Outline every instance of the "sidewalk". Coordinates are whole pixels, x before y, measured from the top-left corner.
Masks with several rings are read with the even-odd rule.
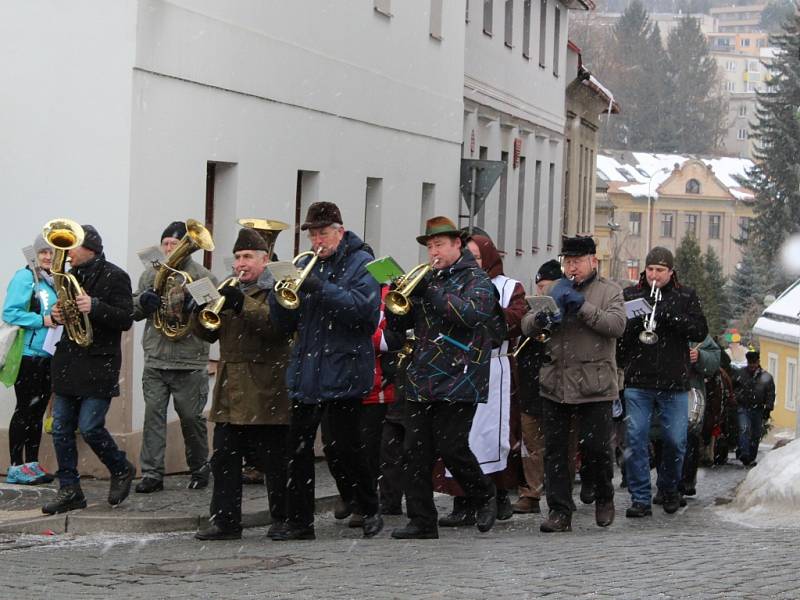
[[[202,490],[188,490],[189,474],[165,477],[164,491],[148,494],[136,494],[134,489],[138,479],[134,480],[130,495],[120,506],[112,507],[106,501],[109,484],[108,480],[82,479],[81,484],[88,503],[88,508],[50,517],[41,513],[42,504],[54,498],[57,492],[57,483],[34,487],[0,483],[0,533],[57,534],[63,533],[86,534],[103,532],[118,533],[157,533],[194,530],[207,522],[211,495],[211,486]],[[262,526],[270,523],[266,487],[259,485],[244,485],[243,490],[243,509],[242,522],[244,527]],[[321,512],[331,510],[338,495],[325,461],[321,460],[316,462],[316,511]]]

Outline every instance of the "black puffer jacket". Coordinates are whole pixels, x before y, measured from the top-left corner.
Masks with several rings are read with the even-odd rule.
[[[643,344],[638,338],[644,327],[644,318],[638,317],[628,320],[625,332],[618,342],[617,351],[617,363],[625,372],[625,387],[685,391],[689,389],[689,356],[690,342],[702,342],[709,331],[698,297],[693,289],[680,284],[674,274],[672,280],[661,289],[662,298],[657,304],[655,318],[658,341],[651,345]],[[651,288],[643,271],[637,285],[624,289],[624,301],[643,298],[652,304],[650,297]]]
[[[131,281],[127,273],[106,260],[103,253],[71,271],[92,301],[89,317],[93,332],[93,343],[87,347],[78,346],[67,335],[65,331],[57,345],[51,368],[53,390],[56,394],[102,398],[119,396],[119,375],[121,364],[121,333],[131,328],[133,311]]]
[[[775,386],[773,377],[759,366],[753,371],[746,367],[734,369],[733,383],[736,402],[739,407],[765,409],[771,412],[774,408],[775,394]]]

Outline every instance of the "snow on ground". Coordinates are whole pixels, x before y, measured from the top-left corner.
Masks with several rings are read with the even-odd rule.
[[[745,479],[738,488],[733,502],[717,510],[722,517],[745,526],[757,528],[767,527],[788,528],[800,528],[800,442],[794,441],[782,447],[759,455],[758,465],[751,469]]]

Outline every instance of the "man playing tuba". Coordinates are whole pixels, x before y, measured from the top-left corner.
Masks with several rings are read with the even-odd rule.
[[[145,361],[142,381],[145,409],[140,460],[142,479],[135,488],[137,493],[152,493],[163,489],[164,465],[166,442],[167,408],[171,395],[180,421],[184,441],[187,463],[192,475],[188,488],[197,489],[207,487],[209,478],[207,428],[203,413],[208,393],[208,379],[207,366],[210,344],[188,332],[187,304],[190,297],[185,288],[185,283],[207,277],[216,283],[214,276],[206,269],[191,258],[191,253],[201,248],[188,233],[184,222],[172,222],[162,232],[160,245],[167,265],[157,265],[144,271],[140,277],[137,292],[133,297],[134,321],[146,320],[142,341]],[[200,235],[209,235],[196,221],[193,226],[200,229]],[[181,322],[186,322],[185,331],[181,331]],[[159,290],[153,289],[157,279]]]

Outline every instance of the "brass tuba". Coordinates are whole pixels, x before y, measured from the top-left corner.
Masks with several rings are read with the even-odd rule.
[[[399,315],[404,315],[408,313],[411,307],[410,294],[434,266],[439,261],[436,258],[432,264],[424,263],[418,265],[405,274],[398,278],[395,284],[395,289],[388,292],[385,298],[385,307],[394,314]]]
[[[321,247],[316,251],[309,251],[303,252],[294,257],[292,263],[296,266],[300,259],[307,256],[311,257],[308,263],[302,271],[294,278],[290,278],[284,279],[276,283],[274,289],[276,299],[280,305],[287,309],[292,310],[299,308],[300,304],[299,289],[303,282],[312,270],[318,259],[319,254],[322,248]]]
[[[192,282],[192,278],[187,272],[176,269],[184,259],[200,248],[205,251],[213,251],[215,246],[210,232],[198,221],[194,219],[187,219],[186,224],[187,232],[164,262],[159,265],[154,282],[154,291],[160,297],[161,302],[153,318],[153,325],[168,339],[174,341],[181,339],[189,332],[189,315],[185,314],[183,308],[186,291],[185,285]]]
[[[77,222],[63,218],[57,218],[47,222],[43,228],[42,235],[47,244],[53,248],[52,273],[64,326],[69,338],[79,346],[84,347],[91,345],[93,337],[91,323],[87,313],[81,313],[77,308],[76,297],[86,294],[73,274],[64,272],[64,267],[67,251],[80,246],[84,239],[84,230]]]

